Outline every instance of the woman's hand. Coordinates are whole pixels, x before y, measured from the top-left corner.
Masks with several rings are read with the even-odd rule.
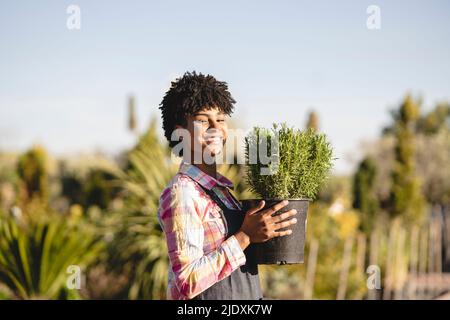
[[[296,223],[297,219],[293,218],[287,221],[284,221],[297,213],[296,209],[293,209],[279,215],[271,216],[276,212],[283,208],[288,204],[287,199],[267,209],[263,210],[265,202],[261,201],[259,205],[247,211],[242,225],[236,236],[241,244],[241,246],[250,243],[258,243],[267,241],[275,237],[283,236],[291,234],[291,230],[276,231],[278,230],[287,227]]]

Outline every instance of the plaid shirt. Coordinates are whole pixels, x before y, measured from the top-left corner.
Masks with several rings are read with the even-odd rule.
[[[204,191],[201,186],[216,193],[229,209],[241,209],[240,204],[231,197],[227,188],[233,189],[233,184],[226,178],[218,173],[215,179],[189,163],[181,162],[179,171],[170,182],[161,194],[158,212],[158,219],[166,237],[170,262],[167,298],[181,300],[191,299],[219,281],[225,278],[247,261],[243,251],[234,235],[225,239],[226,227],[220,212],[220,208]]]

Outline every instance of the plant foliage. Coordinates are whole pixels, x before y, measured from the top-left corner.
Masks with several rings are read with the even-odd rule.
[[[245,151],[247,170],[246,179],[252,191],[266,199],[292,199],[305,198],[314,199],[332,167],[332,148],[325,134],[317,134],[312,128],[302,131],[292,128],[284,124],[276,124],[270,129],[256,127],[245,137]],[[268,164],[267,158],[271,158]]]

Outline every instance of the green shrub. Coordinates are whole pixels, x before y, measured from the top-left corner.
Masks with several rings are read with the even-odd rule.
[[[17,171],[22,183],[27,199],[31,199],[32,197],[37,196],[45,200],[49,196],[48,173],[48,156],[46,150],[40,146],[34,146],[34,147],[18,158]]]
[[[271,129],[256,127],[245,137],[245,150],[247,170],[246,180],[252,190],[257,194],[266,199],[281,199],[314,198],[325,180],[332,165],[332,148],[325,135],[316,133],[311,129],[302,131],[291,128],[284,123],[280,125],[275,123]],[[272,157],[270,163],[266,163],[264,155]]]
[[[25,225],[17,222],[13,217],[0,217],[0,283],[4,283],[16,297],[24,299],[52,299],[79,298],[77,290],[68,290],[66,283],[68,276],[67,269],[71,264],[84,268],[94,261],[101,249],[101,245],[94,236],[83,227],[70,226],[61,219],[54,218]]]

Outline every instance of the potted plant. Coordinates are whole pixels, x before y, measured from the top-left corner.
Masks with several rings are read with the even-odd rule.
[[[293,209],[297,209],[297,223],[288,227],[293,233],[287,236],[277,237],[262,243],[254,243],[249,246],[249,253],[257,264],[290,264],[303,263],[308,204],[314,199],[332,167],[332,148],[325,135],[316,133],[312,128],[302,131],[294,129],[284,124],[276,124],[270,129],[256,127],[245,137],[246,178],[251,190],[262,198],[242,200],[243,209],[247,210],[256,206],[261,200],[265,200],[265,208],[268,208],[281,201],[288,200],[289,204],[275,214],[279,214]]]

